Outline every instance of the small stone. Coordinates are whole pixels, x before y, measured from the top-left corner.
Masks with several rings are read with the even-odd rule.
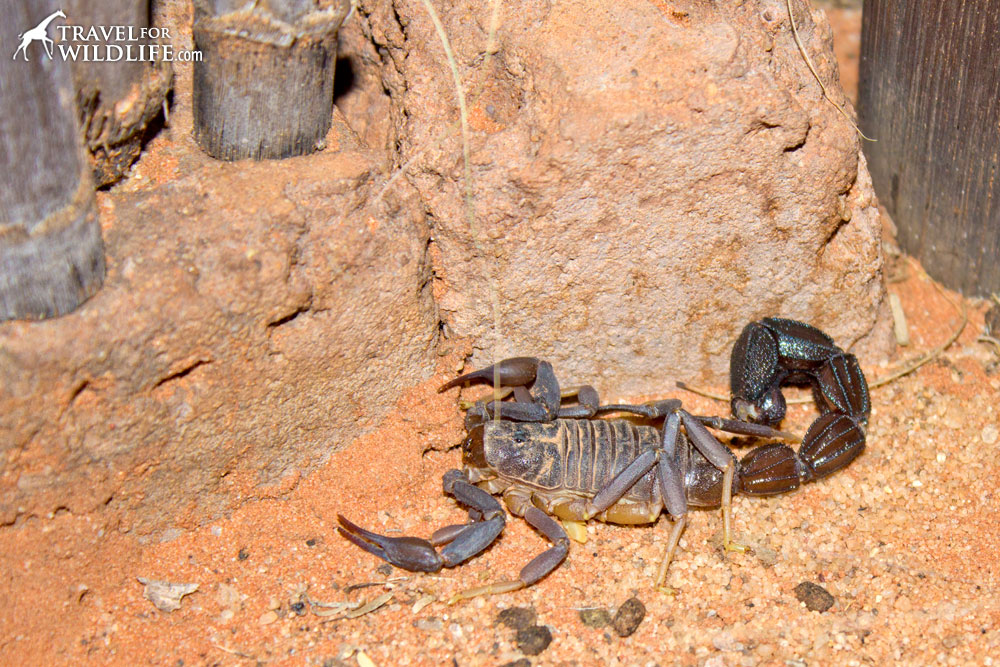
[[[765,546],[756,546],[754,549],[756,555],[758,559],[765,568],[773,567],[778,560],[778,552],[775,550]]]
[[[388,563],[384,563],[377,568],[376,567],[376,572],[382,575],[387,577],[391,575],[393,570],[392,566]]]
[[[646,611],[642,602],[636,598],[632,597],[624,602],[619,608],[611,622],[613,628],[620,637],[627,637],[634,633],[643,619]]]
[[[599,609],[582,609],[579,613],[581,621],[584,625],[594,628],[601,628],[607,626],[611,621],[611,615],[609,611],[600,607]]]
[[[292,604],[291,603],[290,608],[296,615],[301,616],[305,615],[306,611],[306,605],[302,602],[296,602]]]
[[[797,599],[806,605],[807,609],[814,611],[825,612],[833,606],[835,599],[825,588],[813,582],[805,581],[795,587],[794,591]]]
[[[434,632],[441,631],[444,626],[442,619],[435,616],[429,616],[431,617],[422,618],[415,620],[413,624],[415,628],[428,632]]]
[[[531,667],[531,661],[527,658],[522,658],[517,660],[506,663],[500,667]]]
[[[990,445],[995,444],[1000,436],[1000,431],[996,425],[992,424],[987,424],[982,430],[981,435],[981,439],[984,444]]]
[[[549,645],[552,639],[551,633],[547,626],[532,625],[527,627],[523,627],[518,630],[516,636],[515,641],[519,650],[526,655],[537,655],[546,649]]]
[[[496,619],[495,624],[501,624],[516,631],[533,626],[535,623],[537,615],[534,609],[529,607],[511,607],[500,612]]]
[[[722,651],[738,652],[743,651],[745,647],[743,643],[738,641],[729,630],[724,630],[713,636],[712,643],[715,648]]]
[[[249,556],[249,551],[245,548],[241,548],[238,553],[238,560],[242,561],[247,560]]]
[[[279,618],[276,612],[272,610],[264,613],[260,617],[258,621],[260,625],[268,625],[274,622]]]

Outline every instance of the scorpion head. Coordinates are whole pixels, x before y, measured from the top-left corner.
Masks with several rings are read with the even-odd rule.
[[[786,411],[786,405],[785,400],[777,384],[774,384],[755,400],[751,401],[741,396],[734,396],[732,400],[732,410],[737,419],[750,422],[768,425],[776,425],[784,418]]]
[[[470,430],[462,445],[463,457],[463,465],[470,480],[474,483],[494,478],[496,474],[486,461],[484,442],[484,432],[485,424],[479,424]]]

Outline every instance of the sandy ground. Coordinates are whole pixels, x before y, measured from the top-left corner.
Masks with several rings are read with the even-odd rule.
[[[612,664],[759,665],[800,664],[990,664],[1000,653],[1000,529],[998,523],[1000,349],[980,341],[987,302],[965,302],[970,322],[953,346],[919,370],[874,390],[867,451],[846,470],[791,494],[768,499],[735,499],[735,530],[751,552],[725,555],[718,550],[718,512],[694,512],[669,578],[677,594],[658,593],[652,586],[669,522],[650,527],[589,526],[587,544],[574,544],[566,563],[531,589],[447,606],[451,593],[513,575],[547,543],[523,522],[513,519],[495,545],[463,567],[430,576],[395,570],[343,540],[335,531],[337,512],[378,531],[427,536],[438,526],[462,520],[465,513],[440,491],[441,473],[458,465],[462,430],[456,390],[440,395],[434,389],[458,370],[460,349],[443,356],[438,375],[418,387],[401,387],[399,405],[376,432],[347,446],[314,475],[286,479],[264,500],[249,500],[229,517],[165,540],[140,539],[98,516],[63,514],[26,520],[0,531],[0,662],[7,664],[328,664]],[[914,263],[898,259],[891,268],[890,290],[902,300],[912,342],[884,367],[864,369],[871,382],[946,340],[961,320],[959,312]],[[145,596],[140,578],[198,585],[174,611],[160,611]],[[610,624],[594,628],[595,609],[612,613],[633,596],[646,610],[635,631],[623,638]],[[726,414],[727,405],[674,390],[668,377],[661,397],[680,396],[692,412]],[[813,582],[833,596],[827,611],[811,611],[795,594],[801,582]],[[796,406],[784,426],[802,433],[816,414],[809,406]],[[348,609],[375,600],[384,605],[349,619]],[[511,608],[529,609],[535,618],[519,624]]]
[[[586,545],[574,544],[567,562],[531,589],[450,605],[442,602],[454,592],[512,575],[546,543],[520,520],[512,520],[496,545],[463,567],[430,576],[393,570],[335,534],[337,512],[378,530],[425,536],[442,524],[463,520],[463,512],[440,492],[440,474],[459,463],[458,451],[436,451],[462,438],[455,392],[435,393],[460,357],[445,357],[438,377],[404,392],[398,408],[377,431],[334,455],[323,469],[305,479],[289,478],[268,500],[248,502],[231,516],[165,542],[140,541],[91,516],[55,515],[6,528],[0,549],[5,603],[0,611],[0,659],[9,664],[91,661],[104,664],[368,664],[502,664],[524,658],[542,630],[516,632],[496,619],[506,607],[530,607],[552,638],[531,664],[687,664],[742,665],[801,663],[987,664],[1000,650],[1000,531],[997,520],[999,353],[989,343],[977,342],[987,303],[967,303],[969,323],[955,345],[916,372],[875,390],[867,451],[846,470],[791,494],[768,499],[736,498],[736,534],[753,552],[723,555],[718,549],[718,512],[695,512],[668,580],[679,592],[671,597],[651,586],[666,535],[666,520],[651,528],[591,525]],[[904,280],[890,285],[906,310],[912,344],[899,355],[908,359],[943,342],[960,322],[959,313],[916,265],[902,260],[897,267]],[[646,609],[636,632],[623,639],[611,628],[584,625],[581,609],[615,609],[634,595]],[[160,611],[147,599],[138,577],[199,585],[173,612]],[[818,584],[832,595],[834,605],[825,612],[808,610],[794,592],[802,581]],[[725,413],[725,404],[669,390],[697,412]],[[372,600],[392,594],[377,611],[346,619],[346,604]],[[796,406],[785,424],[802,433],[815,414],[809,406]],[[896,362],[865,370],[872,381],[886,375]]]

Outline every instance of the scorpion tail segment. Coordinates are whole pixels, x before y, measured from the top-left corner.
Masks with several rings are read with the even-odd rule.
[[[864,432],[857,422],[847,415],[835,411],[821,416],[811,425],[805,436],[798,456],[808,469],[804,474],[805,480],[824,477],[846,466],[864,451],[866,438]]]
[[[751,322],[744,327],[732,350],[730,362],[730,378],[731,392],[735,400],[738,397],[754,404],[774,383],[779,374],[779,364],[778,343],[768,328],[757,322]]]
[[[413,537],[402,537],[396,538],[380,535],[361,528],[341,515],[338,516],[340,534],[356,545],[398,567],[415,572],[438,572],[444,563],[429,541]]]
[[[517,357],[504,360],[494,365],[462,375],[442,385],[438,391],[443,392],[453,387],[477,381],[493,383],[495,375],[499,378],[500,386],[525,386],[530,384],[535,380],[538,367],[540,362],[536,357]]]
[[[739,465],[739,489],[741,493],[753,496],[768,496],[792,491],[800,485],[800,464],[794,451],[786,445],[779,443],[768,443],[752,450],[744,456]]]
[[[870,415],[871,408],[868,384],[854,354],[842,354],[831,358],[820,370],[817,375],[818,381],[817,404],[829,411],[846,413],[862,423],[866,423]]]

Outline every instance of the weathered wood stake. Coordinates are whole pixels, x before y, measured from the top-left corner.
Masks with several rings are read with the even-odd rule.
[[[172,82],[172,70],[169,62],[164,60],[153,61],[123,58],[113,61],[79,59],[71,62],[77,97],[77,103],[82,131],[93,162],[94,178],[98,186],[111,184],[123,178],[139,155],[150,124],[160,113]],[[138,36],[149,26],[149,0],[64,0],[67,22],[87,28],[94,26],[130,26]],[[138,51],[138,46],[150,44],[149,38],[127,45]]]
[[[859,90],[859,112],[863,131],[877,141],[863,143],[877,194],[896,222],[902,247],[920,260],[932,276],[970,296],[1000,292],[1000,30],[1000,0],[864,0]]]
[[[318,148],[330,127],[337,46],[337,30],[351,8],[348,0],[337,0],[332,8],[320,11],[311,0],[272,0],[251,5],[235,0],[197,0],[194,27],[195,47],[202,52],[203,60],[194,65],[194,119],[196,139],[205,151],[219,159],[274,159],[306,154]]]
[[[0,25],[9,26],[12,32],[23,31],[12,60],[8,41],[0,58],[0,263],[0,320],[49,317],[68,313],[100,288],[105,270],[103,245],[96,213],[92,181],[78,133],[70,66],[54,53],[55,59],[48,59],[42,35],[51,40],[53,31],[45,21],[61,13],[52,1],[0,3]]]

